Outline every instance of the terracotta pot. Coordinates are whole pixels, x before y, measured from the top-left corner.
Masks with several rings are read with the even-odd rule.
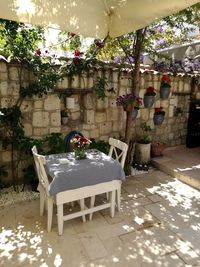
[[[152,145],[151,149],[152,147],[152,154],[155,156],[161,156],[162,154],[162,153],[166,147],[167,146],[163,143],[157,143],[159,144]]]
[[[127,111],[132,112],[134,109],[134,105],[130,103],[131,104],[127,104],[129,105],[123,107],[124,111]]]
[[[170,86],[161,86],[160,89],[160,98],[163,99],[167,99],[169,97],[170,91]]]
[[[144,95],[144,100],[143,98],[144,106],[147,108],[152,107],[154,103],[155,99],[155,96],[151,95]]]

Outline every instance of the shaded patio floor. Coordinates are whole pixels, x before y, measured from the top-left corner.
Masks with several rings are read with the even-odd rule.
[[[115,218],[110,218],[108,210],[95,213],[92,221],[82,223],[81,217],[64,223],[64,232],[62,236],[57,236],[56,214],[54,219],[52,232],[47,233],[46,228],[46,216],[39,217],[39,200],[35,200],[13,205],[0,210],[0,225],[1,229],[0,238],[0,267],[11,266],[34,266],[95,267],[105,267],[120,266],[125,267],[129,266],[133,267],[142,266],[177,266],[200,266],[200,193],[199,191],[160,171],[152,169],[149,173],[132,177],[128,177],[126,182],[123,183],[121,212],[116,212]],[[71,206],[66,206],[65,210],[71,209]],[[96,201],[104,201],[102,197]]]
[[[163,157],[153,158],[153,163],[155,167],[171,175],[192,186],[200,190],[200,147],[194,148],[188,148],[184,145],[180,146],[179,146],[166,149],[163,153]]]

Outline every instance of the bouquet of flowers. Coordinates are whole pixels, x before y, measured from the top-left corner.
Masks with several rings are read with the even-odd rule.
[[[135,94],[130,93],[129,94],[121,95],[123,96],[118,96],[116,100],[116,104],[117,106],[121,106],[125,109],[123,110],[129,111],[133,111],[134,107],[135,109],[139,109],[141,104],[142,104],[142,98],[139,97],[134,95]]]
[[[145,95],[148,96],[155,96],[156,95],[155,88],[151,86],[147,88]]]
[[[161,87],[170,87],[172,86],[168,83],[170,82],[169,77],[168,77],[165,75],[163,75],[161,79]]]
[[[155,113],[153,114],[159,115],[163,115],[164,117],[165,113],[165,110],[164,112],[163,107],[158,107],[156,108],[155,109]]]
[[[70,143],[74,144],[75,157],[78,159],[82,159],[86,158],[86,154],[85,151],[89,146],[91,142],[90,140],[77,134],[71,139]]]

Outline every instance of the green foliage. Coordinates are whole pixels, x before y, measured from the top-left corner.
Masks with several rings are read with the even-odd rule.
[[[112,93],[116,93],[114,88],[112,88],[106,89],[107,85],[108,85],[107,80],[107,78],[105,77],[97,77],[97,78],[93,87],[92,86],[93,91],[94,89],[97,95],[97,98],[103,100],[107,97],[106,92]]]
[[[103,153],[108,154],[110,146],[109,143],[103,140],[96,141],[96,140],[92,138],[93,139],[90,139],[92,143],[90,145],[90,149],[96,149],[103,152]]]
[[[24,176],[23,174],[24,182],[27,184],[31,184],[32,188],[33,191],[37,191],[37,186],[39,181],[37,175],[36,170],[35,172],[35,168],[33,164],[29,164],[31,165],[27,165],[29,166],[23,169]]]
[[[147,133],[151,132],[152,130],[152,129],[149,125],[148,126],[146,122],[142,122],[140,125],[140,126],[142,133],[141,135],[136,135],[135,141],[138,143],[147,144],[149,144],[151,141],[150,137]]]
[[[65,140],[61,137],[61,133],[51,133],[51,135],[43,139],[44,148],[46,145],[47,147],[45,154],[53,154],[64,153],[65,151]]]

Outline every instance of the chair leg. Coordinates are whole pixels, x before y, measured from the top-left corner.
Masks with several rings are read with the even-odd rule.
[[[110,216],[113,217],[114,217],[115,209],[115,196],[116,190],[112,191],[109,193],[111,194],[110,199],[110,205],[111,203],[110,212]]]
[[[81,211],[84,211],[85,209],[85,204],[84,199],[80,199],[80,203]],[[86,222],[86,218],[85,215],[82,215],[82,218],[83,222]]]
[[[59,204],[58,206],[57,204],[57,215],[58,229],[58,234],[61,235],[63,234],[63,221],[64,223],[63,216],[63,204]]]
[[[121,185],[120,188],[117,189],[117,210],[120,211],[121,201]]]
[[[51,198],[47,198],[47,231],[50,232],[51,230],[52,224],[53,208],[53,200]]]
[[[93,208],[94,206],[95,200],[95,196],[92,196],[90,200],[90,208]],[[90,213],[89,216],[89,220],[92,220],[93,214],[94,213]]]
[[[45,200],[45,196],[43,192],[41,190],[40,192],[40,216],[43,216],[44,212]]]

